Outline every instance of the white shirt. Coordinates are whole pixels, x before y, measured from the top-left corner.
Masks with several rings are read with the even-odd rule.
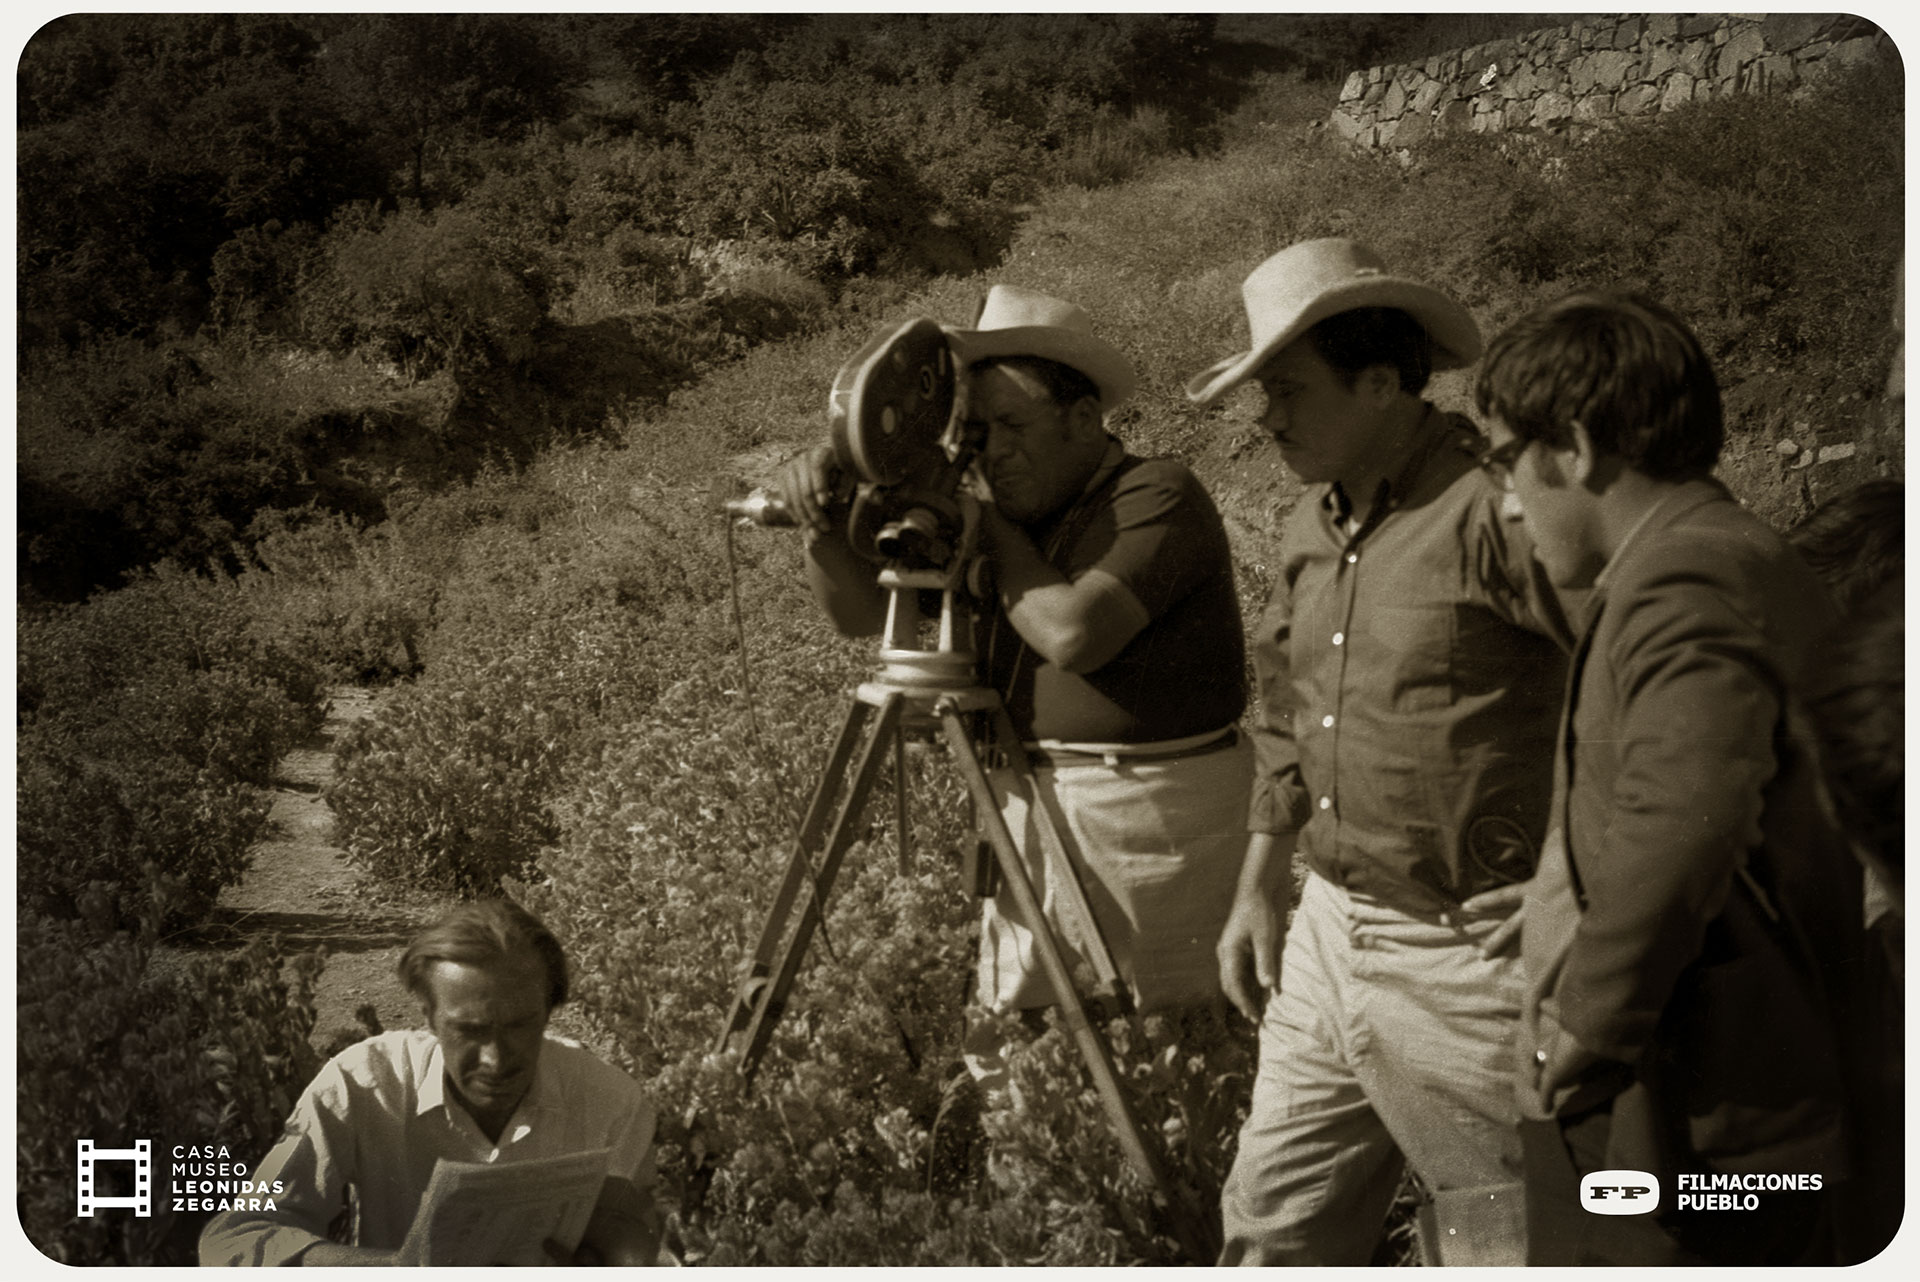
[[[275,1210],[232,1210],[214,1216],[200,1238],[203,1265],[278,1265],[292,1262],[306,1248],[326,1238],[327,1227],[342,1207],[347,1183],[359,1189],[358,1246],[391,1249],[402,1244],[438,1160],[499,1164],[609,1148],[608,1176],[626,1177],[647,1197],[654,1182],[654,1108],[631,1078],[574,1042],[547,1034],[532,1085],[495,1143],[485,1137],[463,1107],[447,1093],[441,1047],[430,1030],[383,1033],[346,1050],[325,1065],[303,1094],[281,1138],[248,1178],[256,1190],[280,1180],[281,1191],[245,1195],[273,1199]]]

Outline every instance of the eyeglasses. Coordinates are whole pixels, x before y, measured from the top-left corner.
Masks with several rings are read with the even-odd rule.
[[[1504,445],[1487,447],[1476,454],[1476,462],[1501,489],[1512,490],[1512,468],[1533,441],[1527,438],[1513,437]]]

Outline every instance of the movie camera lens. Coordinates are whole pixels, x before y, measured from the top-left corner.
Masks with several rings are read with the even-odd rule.
[[[790,509],[781,497],[761,487],[753,490],[743,498],[727,500],[723,506],[730,519],[744,519],[763,527],[792,527],[798,524]]]
[[[952,551],[945,529],[946,524],[938,513],[925,506],[917,506],[878,529],[874,541],[876,550],[885,558],[937,564],[944,563]]]

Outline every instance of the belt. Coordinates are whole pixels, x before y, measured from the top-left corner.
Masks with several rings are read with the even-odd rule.
[[[1198,756],[1231,748],[1239,743],[1239,731],[1234,725],[1187,740],[1174,740],[1135,745],[1124,744],[1100,745],[1024,744],[1031,764],[1051,768],[1100,764],[1111,767],[1167,761]]]

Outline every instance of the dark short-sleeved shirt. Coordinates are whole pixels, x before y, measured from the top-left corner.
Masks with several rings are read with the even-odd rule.
[[[1112,576],[1136,598],[1151,620],[1118,655],[1093,672],[1078,675],[1052,664],[1023,643],[1010,623],[996,611],[976,623],[976,649],[989,682],[1003,697],[1014,725],[1025,739],[1124,744],[1183,739],[1234,724],[1246,708],[1244,642],[1224,524],[1209,495],[1188,469],[1175,460],[1124,456],[1065,512],[1028,530],[1049,564],[1072,580],[1096,569]]]
[[[1550,796],[1553,749],[1570,636],[1561,603],[1534,559],[1522,525],[1502,514],[1503,496],[1474,463],[1480,436],[1468,421],[1429,407],[1404,469],[1385,486],[1359,530],[1343,530],[1344,499],[1333,486],[1314,487],[1302,498],[1283,531],[1278,582],[1253,640],[1261,709],[1254,737],[1259,761],[1248,826],[1255,832],[1299,831],[1299,847],[1311,869],[1339,885],[1415,912],[1446,910],[1474,893],[1530,877],[1541,847]]]

